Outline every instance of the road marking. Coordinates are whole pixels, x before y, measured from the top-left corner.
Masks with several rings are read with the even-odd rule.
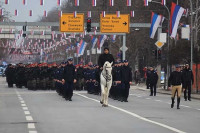
[[[33,120],[32,116],[26,116],[26,120],[29,121],[33,121]]]
[[[196,109],[199,110],[200,112],[200,109]]]
[[[144,121],[157,125],[165,128],[178,133],[187,133],[185,132],[180,130],[169,126],[152,120],[150,120],[134,113],[128,111],[124,109],[114,106],[109,104],[109,106],[115,109],[130,115]],[[87,97],[87,96],[77,93],[75,93],[75,94],[85,98],[99,103],[99,101],[95,99]]]
[[[23,107],[23,110],[28,110],[28,107]]]
[[[28,111],[24,111],[25,115],[30,115],[30,112]]]
[[[192,108],[191,107],[184,105],[180,105],[180,106],[188,108]]]
[[[27,105],[25,104],[21,104],[22,107],[25,107]]]
[[[22,100],[23,101],[19,101],[23,104],[26,103]]]
[[[29,131],[29,133],[37,133],[37,131]]]
[[[35,129],[35,124],[33,123],[28,123],[28,128],[31,129]]]
[[[163,102],[160,100],[155,100],[155,101],[159,102]]]
[[[148,100],[152,98],[144,98]]]

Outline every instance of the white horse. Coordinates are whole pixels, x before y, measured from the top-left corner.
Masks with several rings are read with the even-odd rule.
[[[103,107],[107,107],[108,105],[108,98],[110,89],[112,85],[112,64],[114,63],[109,63],[107,60],[104,64],[103,69],[100,76],[101,92],[101,99],[100,103],[101,103]]]

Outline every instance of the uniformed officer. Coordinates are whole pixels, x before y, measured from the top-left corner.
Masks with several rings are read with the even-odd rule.
[[[149,85],[150,89],[150,96],[154,96],[152,95],[156,96],[157,83],[158,79],[158,75],[156,71],[155,71],[153,67],[150,67],[150,70],[147,74],[147,81]]]
[[[180,70],[181,70],[179,65],[176,65],[176,71],[175,71],[171,73],[169,78],[168,81],[168,85],[169,89],[173,90],[172,91],[172,95],[171,97],[172,101],[171,108],[175,107],[174,106],[174,102],[175,96],[176,90],[178,94],[177,95],[177,109],[180,109],[180,105],[179,107],[180,103],[181,91],[182,88],[183,78],[182,74]]]
[[[183,84],[184,98],[186,102],[188,98],[189,102],[190,100],[191,102],[191,87],[194,82],[193,72],[192,71],[189,67],[189,64],[186,64],[185,66],[185,70],[184,68],[182,72],[183,76]],[[188,94],[188,97],[187,96]]]
[[[13,77],[14,79],[14,71],[15,71],[12,64],[9,64],[5,71],[6,78],[7,84],[8,82],[8,87],[13,87],[14,81]]]
[[[72,101],[73,91],[74,83],[76,83],[77,79],[76,81],[77,77],[76,79],[75,66],[73,64],[73,60],[71,57],[69,60],[68,58],[68,63],[65,67],[64,69],[62,81],[64,85],[64,96],[66,100]]]
[[[123,87],[122,91],[123,89],[122,93],[122,97],[121,102],[128,102],[128,99],[130,86],[132,83],[132,69],[130,68],[128,60],[124,60],[124,66],[122,68],[121,77],[121,81],[123,85],[124,89]]]

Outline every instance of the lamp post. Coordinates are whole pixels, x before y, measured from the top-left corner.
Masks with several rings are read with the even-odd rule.
[[[165,83],[164,87],[165,89],[167,78],[168,80],[169,74],[169,53],[170,39],[170,13],[169,8],[165,5],[163,5],[166,9],[168,13],[168,31],[167,44],[168,45],[167,52],[167,72],[166,76],[165,81],[166,79]],[[160,2],[149,0],[149,2],[160,4],[163,4]]]
[[[191,32],[190,32],[191,34],[190,38],[191,36],[191,62],[190,67],[191,65],[191,71],[193,68],[193,5],[192,0],[190,0],[190,4],[191,16]]]

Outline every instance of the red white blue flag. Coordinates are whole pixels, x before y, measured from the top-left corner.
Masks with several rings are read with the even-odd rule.
[[[47,12],[48,11],[44,10],[44,17],[47,17]]]
[[[110,2],[110,6],[114,6],[114,0],[109,0]]]
[[[91,49],[95,49],[94,48],[98,40],[99,39],[93,36],[91,37],[92,41],[92,45]]]
[[[75,11],[73,13],[75,19],[77,16],[77,11]]]
[[[44,0],[40,0],[40,5],[44,6],[42,5],[44,5]]]
[[[148,0],[144,0],[144,6],[148,6]]]
[[[23,5],[27,5],[27,1],[25,0],[21,0],[23,1]]]
[[[96,0],[92,0],[92,6],[96,6]]]
[[[127,0],[127,6],[131,6],[131,0]]]
[[[120,11],[116,11],[116,16],[119,17],[120,17]]]
[[[170,31],[172,39],[173,37],[174,39],[177,34],[177,31],[179,23],[180,20],[182,16],[185,9],[179,6],[172,2],[171,11],[170,27]]]
[[[59,11],[58,14],[59,17],[63,16],[62,15],[62,11]]]
[[[166,0],[162,0],[161,4],[162,2],[162,5],[166,5]]]
[[[5,0],[5,4],[9,4],[9,0]]]
[[[102,11],[102,17],[105,17],[106,15],[105,11]]]
[[[3,14],[3,9],[0,9],[0,14],[1,16],[5,14]]]
[[[79,6],[79,0],[75,0],[75,6]]]
[[[152,12],[151,23],[150,34],[150,38],[154,38],[154,37],[159,25],[160,25],[161,19],[161,15],[155,14],[157,13]]]
[[[134,17],[134,11],[131,11],[131,17]]]
[[[33,11],[31,9],[29,12],[29,16],[33,16]]]
[[[90,17],[91,19],[91,11],[88,11],[87,15],[89,19]]]
[[[60,6],[61,6],[61,0],[57,0],[57,5]]]
[[[18,10],[16,8],[15,12],[15,16],[18,16]]]

